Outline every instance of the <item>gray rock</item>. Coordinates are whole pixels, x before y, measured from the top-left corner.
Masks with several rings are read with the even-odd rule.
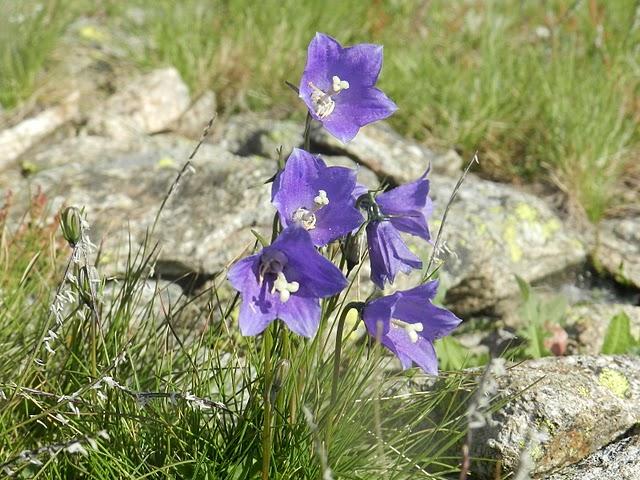
[[[505,402],[493,416],[493,421],[475,431],[472,444],[472,457],[493,459],[501,462],[504,473],[513,472],[517,467],[521,453],[532,431],[543,432],[546,438],[530,452],[534,464],[532,473],[538,475],[551,472],[559,468],[579,461],[613,441],[640,421],[640,358],[629,356],[573,356],[547,358],[525,362],[508,369],[506,374],[498,378],[498,391],[494,404]],[[474,471],[481,478],[494,478],[494,464],[479,461]]]
[[[560,219],[542,200],[509,186],[485,180],[469,175],[458,194],[449,212],[438,257],[445,262],[441,272],[442,283],[447,292],[445,301],[458,312],[465,315],[491,307],[500,300],[519,293],[514,273],[531,283],[586,261],[585,249],[578,237],[565,227]],[[433,219],[430,225],[434,239],[447,202],[457,180],[432,173],[431,177],[431,190],[435,208]]]
[[[181,135],[196,140],[200,137],[208,121],[216,114],[217,108],[216,94],[212,91],[206,91],[196,99],[188,109],[175,123],[172,129]]]
[[[454,175],[459,174],[462,164],[462,160],[454,151],[450,151],[443,155],[439,155],[424,146],[403,137],[397,133],[385,122],[377,122],[361,129],[356,137],[348,143],[344,144],[331,135],[324,129],[317,125],[311,131],[312,144],[317,151],[349,156],[375,173],[380,180],[385,180],[395,185],[415,180],[421,176],[431,164],[432,171],[443,174]]]
[[[130,81],[124,88],[118,91],[107,100],[104,105],[98,105],[89,116],[87,128],[92,133],[112,138],[119,141],[128,140],[133,136],[156,133],[165,130],[185,112],[189,106],[190,101],[188,88],[175,68],[164,68]]]
[[[567,354],[579,353],[596,355],[601,352],[606,331],[611,318],[623,312],[630,318],[631,332],[635,339],[640,337],[640,307],[622,304],[589,304],[573,306],[568,310],[565,328],[569,334],[571,340]]]
[[[68,96],[61,104],[45,110],[30,118],[24,120],[0,133],[0,166],[0,171],[12,164],[23,154],[39,142],[76,116],[78,112],[79,94],[75,93]]]
[[[115,275],[125,270],[130,243],[134,253],[144,243],[146,231],[151,227],[162,201],[193,146],[193,142],[172,136],[159,135],[145,139],[134,151],[125,151],[116,143],[100,137],[81,137],[69,140],[35,159],[40,170],[28,180],[34,185],[41,185],[51,200],[53,212],[64,203],[86,208],[93,242],[101,246],[101,272]],[[250,229],[255,227],[268,237],[274,212],[270,205],[269,186],[263,183],[274,173],[275,165],[271,161],[254,157],[240,158],[216,146],[204,144],[194,161],[195,173],[185,175],[160,217],[154,235],[146,241],[149,248],[158,240],[161,248],[156,272],[170,279],[199,272],[204,279],[219,271],[255,241]]]
[[[605,220],[600,227],[600,243],[595,251],[594,258],[596,265],[606,270],[620,283],[640,288],[640,216],[630,218]]]
[[[241,114],[217,123],[214,128],[212,139],[222,147],[238,155],[246,156],[257,155],[269,158],[276,158],[276,152],[278,148],[282,147],[283,158],[289,155],[293,148],[302,146],[304,125],[291,121],[282,121],[270,119],[254,114]]]
[[[564,468],[549,476],[545,476],[543,480],[637,480],[640,472],[640,433],[631,433],[630,435],[615,441],[594,453],[578,463]]]
[[[356,169],[357,173],[357,181],[361,184],[371,189],[375,189],[379,187],[379,181],[375,174],[368,169],[357,164],[355,161],[348,157],[344,156],[339,156],[321,155],[321,157],[328,166],[339,166]]]

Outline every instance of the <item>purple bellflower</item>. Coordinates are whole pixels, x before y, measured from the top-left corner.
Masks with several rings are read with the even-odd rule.
[[[350,47],[344,48],[333,38],[325,34],[317,33],[308,46],[308,57],[299,88],[299,96],[306,104],[312,117],[321,122],[326,130],[344,143],[354,138],[360,128],[368,124],[388,117],[397,110],[397,106],[381,91],[374,86],[378,79],[382,65],[382,46],[371,44],[360,44]]]
[[[438,363],[433,344],[434,340],[450,333],[462,321],[447,309],[433,305],[432,301],[436,294],[438,286],[438,281],[432,281],[406,291],[400,291],[388,296],[381,297],[365,305],[362,315],[368,333],[379,341],[399,358],[404,369],[410,368],[414,362],[427,373],[438,374]]]
[[[256,254],[245,258],[234,264],[229,271],[228,278],[233,287],[241,293],[242,299],[239,315],[239,326],[243,335],[258,335],[276,318],[281,319],[293,332],[306,337],[313,337],[319,325],[321,310],[319,299],[337,294],[347,285],[347,280],[339,269],[317,252],[307,231],[299,227],[291,227],[284,230],[272,244]]]
[[[328,167],[320,158],[300,149],[294,149],[284,168],[275,178],[272,189],[272,200],[280,215],[280,219],[284,226],[298,225],[308,231],[314,244],[318,246],[324,246],[358,228],[364,221],[362,214],[355,206],[353,192],[356,185],[356,171],[345,167],[332,166]]]
[[[372,209],[374,213],[366,228],[368,246],[371,269],[371,279],[381,290],[386,282],[393,283],[398,272],[408,273],[413,269],[422,269],[422,262],[415,254],[410,251],[399,233],[404,232],[429,241],[430,237],[427,221],[431,214],[433,209],[431,200],[428,195],[429,191],[429,181],[423,176],[418,180],[395,188],[379,195],[375,199],[375,205]]]

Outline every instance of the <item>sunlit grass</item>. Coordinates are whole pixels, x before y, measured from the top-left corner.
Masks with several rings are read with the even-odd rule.
[[[320,479],[325,461],[336,478],[368,478],[410,479],[428,471],[436,480],[458,470],[458,443],[465,431],[465,401],[475,382],[467,373],[443,373],[438,383],[424,380],[413,389],[407,387],[408,378],[385,368],[389,358],[380,348],[349,340],[342,351],[342,366],[335,404],[329,400],[334,366],[330,336],[318,335],[312,341],[289,335],[282,325],[273,325],[273,377],[265,376],[262,337],[241,337],[235,321],[234,298],[220,290],[224,274],[207,288],[170,306],[157,290],[151,298],[142,294],[154,256],[153,244],[131,253],[128,268],[117,281],[98,278],[94,296],[81,274],[87,258],[80,254],[71,262],[72,248],[64,242],[43,196],[38,194],[21,222],[2,222],[6,209],[0,211],[0,345],[3,353],[0,365],[0,471],[41,478],[222,478],[255,479],[261,471],[265,381],[269,381],[273,411],[270,478]],[[87,451],[87,455],[65,451],[76,442]],[[64,277],[63,269],[68,262],[72,276]],[[218,403],[200,409],[203,400]],[[51,305],[63,305],[57,316]]]
[[[242,110],[271,110],[274,115],[302,117],[303,109],[283,81],[296,82],[304,64],[307,43],[316,30],[336,36],[342,43],[375,42],[385,46],[385,64],[380,85],[401,107],[391,122],[402,132],[438,147],[456,146],[466,157],[479,150],[483,174],[502,180],[546,181],[563,190],[574,205],[581,205],[591,221],[597,221],[608,212],[637,198],[620,195],[629,176],[640,176],[637,168],[640,79],[639,71],[640,11],[633,0],[564,2],[500,1],[363,2],[330,0],[324,2],[270,1],[265,2],[204,0],[167,1],[136,0],[130,3],[107,2],[105,8],[88,7],[84,10],[141,37],[145,48],[130,51],[142,68],[175,65],[195,94],[209,88],[215,90],[222,113]],[[0,102],[10,107],[28,96],[44,61],[64,23],[58,19],[66,16],[49,6],[2,45]],[[133,21],[126,10],[138,6],[144,14]],[[5,14],[6,33],[16,29]],[[30,8],[38,3],[22,2]]]

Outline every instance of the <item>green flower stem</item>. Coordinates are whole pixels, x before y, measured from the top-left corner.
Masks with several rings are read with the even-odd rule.
[[[310,150],[310,130],[311,126],[312,118],[310,113],[307,113],[303,137],[303,147],[305,151],[309,152]]]
[[[343,309],[338,322],[336,334],[336,341],[334,353],[334,363],[331,394],[331,404],[334,405],[336,400],[341,358],[342,341],[344,326],[348,312],[352,309],[356,309],[359,313],[365,305],[361,302],[350,302]]]
[[[264,413],[262,437],[262,480],[269,480],[269,472],[271,453],[271,422],[272,418],[271,393],[272,376],[271,353],[273,343],[272,328],[268,327],[265,331],[263,337],[264,371],[264,384],[263,399]]]

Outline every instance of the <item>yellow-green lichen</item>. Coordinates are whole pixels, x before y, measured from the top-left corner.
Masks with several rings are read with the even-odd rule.
[[[538,444],[532,446],[530,453],[531,458],[535,461],[537,461],[541,459],[544,453],[542,447]]]
[[[516,206],[515,211],[516,216],[520,219],[524,221],[530,221],[532,222],[536,220],[538,216],[538,212],[532,207],[525,203],[521,203]]]
[[[580,395],[581,397],[588,398],[590,395],[590,391],[583,385],[579,385],[576,390],[579,396]]]
[[[506,243],[508,251],[510,258],[513,262],[519,262],[523,256],[523,252],[517,241],[517,232],[515,219],[511,218],[506,222],[503,233],[503,237]]]
[[[106,39],[106,36],[104,32],[96,28],[95,26],[87,25],[80,29],[79,33],[82,38],[100,43]]]
[[[543,235],[545,240],[547,240],[556,232],[561,228],[561,224],[557,219],[553,218],[542,224],[542,229]]]
[[[157,163],[158,168],[162,169],[166,169],[173,168],[176,166],[176,162],[173,158],[169,157],[162,157]]]
[[[629,391],[630,385],[626,377],[621,373],[615,370],[608,368],[604,368],[600,374],[599,373],[598,381],[602,386],[611,392],[616,396],[624,399]]]

